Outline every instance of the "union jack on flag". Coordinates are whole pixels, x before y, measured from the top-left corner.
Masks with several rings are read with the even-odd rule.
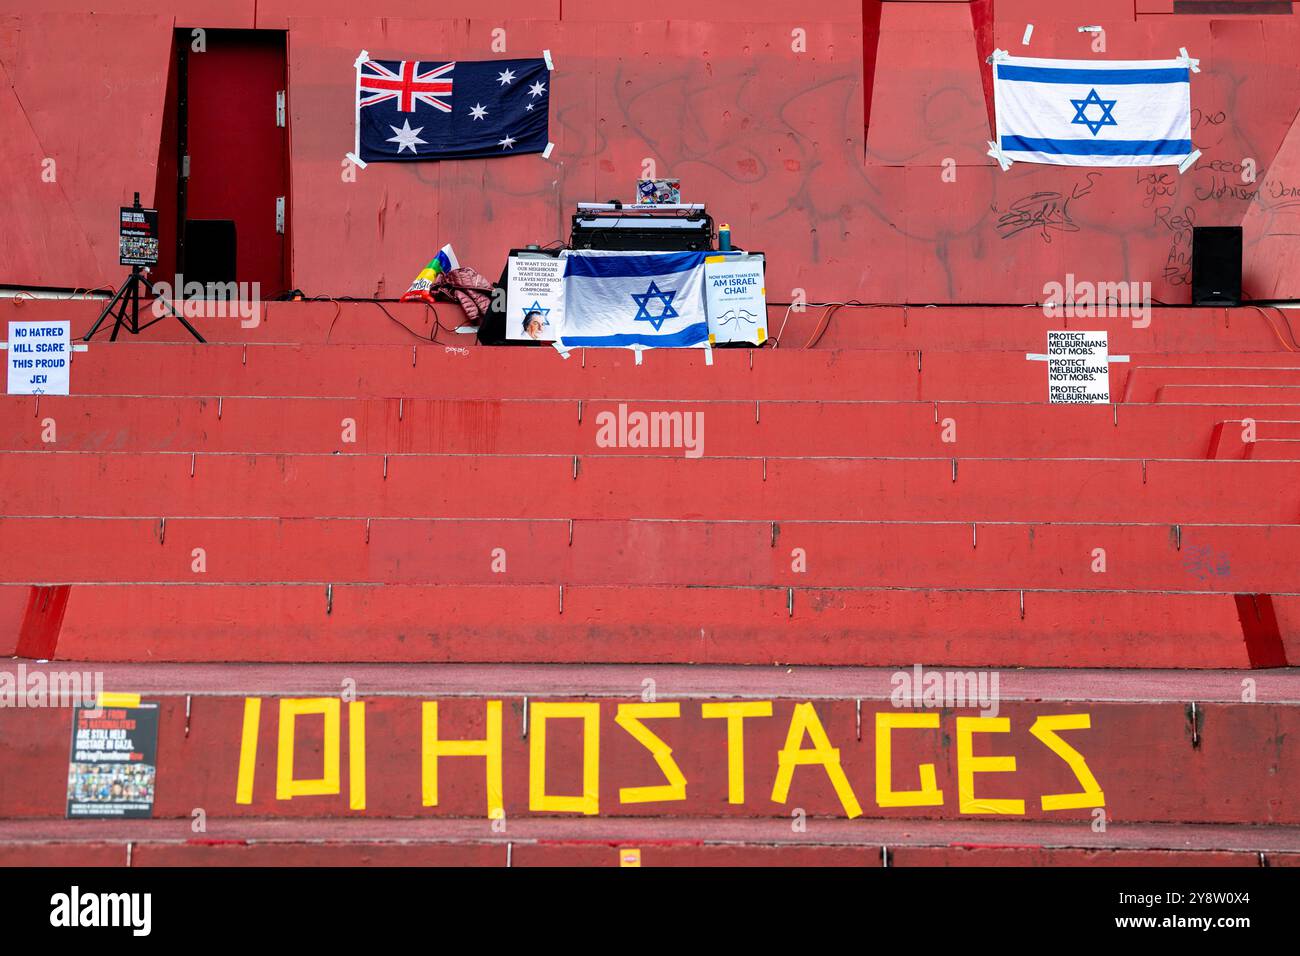
[[[453,111],[449,101],[452,93],[454,62],[422,65],[419,61],[399,61],[396,72],[382,61],[367,61],[361,65],[360,76],[361,108],[396,99],[398,112],[414,113],[416,101],[448,113]]]
[[[552,73],[545,58],[483,61],[376,60],[363,50],[356,62],[356,138],[353,156],[362,165],[377,161],[414,161],[488,157],[545,151],[548,144],[549,97]]]

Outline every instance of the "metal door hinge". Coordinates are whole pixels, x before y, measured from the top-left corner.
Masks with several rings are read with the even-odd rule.
[[[286,127],[286,91],[276,91],[276,123],[277,127]]]
[[[182,158],[181,167],[181,177],[186,179],[190,177],[190,156],[185,154]]]
[[[275,212],[275,229],[278,234],[283,234],[285,231],[285,205],[286,197],[281,196],[276,197]]]

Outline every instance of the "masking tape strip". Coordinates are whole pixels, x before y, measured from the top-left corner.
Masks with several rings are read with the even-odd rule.
[[[350,151],[345,154],[345,159],[349,160],[359,168],[363,169],[367,168],[368,164],[360,159],[355,153]]]
[[[1026,26],[1022,41],[1022,45],[1028,46],[1030,42],[1034,28],[1034,23],[1030,23]]]
[[[110,707],[135,708],[140,706],[140,697],[139,693],[103,692],[97,701],[98,707]]]
[[[1192,73],[1197,73],[1201,72],[1198,58],[1192,58],[1188,53],[1187,48],[1180,48],[1178,60],[1179,64],[1188,67]]]
[[[545,148],[542,153],[542,157],[548,160],[553,150],[554,144],[553,142],[548,142]]]
[[[246,805],[252,802],[253,788],[255,773],[261,709],[261,698],[247,697],[245,701],[243,725],[241,736],[239,764],[237,782],[236,803]]]
[[[994,141],[988,141],[989,149],[986,154],[996,160],[1003,172],[1009,170],[1013,162]]]
[[[1180,174],[1187,172],[1196,162],[1201,157],[1202,153],[1199,149],[1195,149],[1179,163],[1178,168]]]
[[[1128,355],[1110,355],[1107,360],[1112,363],[1129,363],[1132,357]],[[1025,359],[1035,361],[1050,361],[1049,356],[1045,354],[1035,353],[1026,353]]]
[[[546,67],[548,71],[553,71],[554,67],[550,49],[544,49],[542,52]]]
[[[560,341],[553,342],[553,347],[560,355],[564,359],[568,359],[570,355],[569,349]]]
[[[635,359],[635,365],[640,366],[643,364],[643,349],[637,349],[634,351]]]
[[[705,362],[706,366],[713,366],[714,362],[713,355],[713,349],[710,347],[705,349]]]

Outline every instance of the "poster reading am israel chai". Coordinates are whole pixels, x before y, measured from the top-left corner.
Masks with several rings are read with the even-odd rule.
[[[80,704],[74,708],[67,794],[67,818],[148,818],[152,816],[157,772],[156,762],[159,709],[157,702],[143,702],[134,707],[88,707]]]
[[[764,279],[764,259],[762,255],[748,255],[709,256],[706,260],[706,299],[710,340],[713,344],[739,342],[761,345],[765,341],[767,324]]]

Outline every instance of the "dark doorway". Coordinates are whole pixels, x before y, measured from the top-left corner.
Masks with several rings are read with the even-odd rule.
[[[177,265],[186,282],[259,282],[261,297],[270,298],[289,288],[288,235],[288,160],[286,34],[280,31],[206,30],[201,37],[189,30],[178,32],[178,113],[179,167]]]

